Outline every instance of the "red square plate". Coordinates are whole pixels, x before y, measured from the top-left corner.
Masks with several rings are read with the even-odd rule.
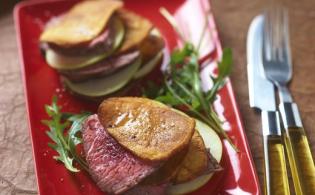
[[[58,95],[60,103],[66,111],[78,112],[82,110],[95,111],[97,104],[85,102],[74,97],[67,93],[62,87],[59,80],[58,74],[47,65],[41,56],[38,45],[38,38],[43,29],[45,23],[52,17],[62,13],[69,9],[76,1],[59,0],[37,1],[22,1],[15,9],[15,18],[22,74],[28,111],[30,131],[33,147],[39,194],[44,195],[54,195],[69,194],[73,195],[86,194],[96,195],[102,193],[86,173],[71,174],[59,163],[51,158],[56,153],[47,146],[49,140],[45,132],[46,128],[42,125],[41,120],[47,117],[43,105],[51,103],[52,95]],[[227,142],[223,141],[224,149],[221,164],[224,170],[218,173],[203,187],[192,194],[200,195],[207,194],[224,194],[247,195],[260,193],[257,177],[238,111],[230,81],[221,91],[215,105],[219,114],[224,121],[224,128],[240,151],[236,153]],[[159,7],[164,7],[173,14],[184,34],[196,42],[202,31],[203,27],[206,23],[205,15],[211,9],[208,0],[139,0],[135,1],[125,0],[125,7],[149,19],[159,29],[166,40],[166,45],[169,50],[180,44],[175,33],[159,12]],[[202,49],[202,54],[209,54],[214,57],[221,55],[221,47],[212,15],[208,16],[207,31]]]

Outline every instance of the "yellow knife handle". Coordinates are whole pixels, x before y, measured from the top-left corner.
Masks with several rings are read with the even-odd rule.
[[[311,152],[307,138],[305,132],[303,128],[295,127],[295,128],[291,127],[287,128],[284,134],[284,138],[287,154],[289,160],[290,168],[294,184],[294,187],[297,195],[315,195],[315,167]]]
[[[277,135],[266,135],[263,137],[264,145],[264,154],[265,176],[265,195],[289,195],[290,193],[289,185],[288,181],[288,177],[285,158],[284,148],[282,143],[281,136]]]

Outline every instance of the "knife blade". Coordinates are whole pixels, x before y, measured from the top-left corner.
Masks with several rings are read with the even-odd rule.
[[[247,37],[247,60],[248,64],[247,66],[248,76],[249,96],[250,106],[261,111],[261,115],[263,136],[265,179],[264,194],[270,195],[271,194],[281,194],[285,195],[290,194],[287,171],[284,150],[281,138],[281,134],[279,122],[279,116],[276,110],[275,91],[273,84],[265,78],[263,77],[262,70],[262,37],[264,21],[264,15],[259,15],[254,18],[250,26]]]
[[[262,43],[262,32],[263,28],[264,16],[260,15],[255,18],[252,22],[248,33],[247,42],[247,48],[248,76],[249,96],[250,106],[261,110],[276,111],[275,95],[274,88],[273,84],[269,81],[262,77],[262,57],[261,53]],[[262,97],[268,96],[269,97],[263,98]]]

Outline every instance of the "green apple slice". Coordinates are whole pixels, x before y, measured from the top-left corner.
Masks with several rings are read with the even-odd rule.
[[[162,50],[156,54],[152,59],[141,67],[135,74],[133,78],[136,79],[140,78],[151,72],[155,67],[156,66],[163,55],[163,50]]]
[[[219,137],[214,130],[213,130],[207,125],[200,121],[196,119],[196,128],[200,134],[204,141],[206,148],[210,148],[210,151],[213,157],[219,162],[221,161],[223,148],[222,147],[222,143]],[[167,194],[173,195],[177,195],[186,194],[198,189],[207,183],[211,178],[213,174],[214,173],[210,173],[210,174],[203,175],[191,181],[190,181],[180,184],[170,186],[167,190]]]
[[[64,79],[64,83],[70,90],[76,94],[81,95],[86,97],[90,97],[94,98],[103,96],[108,95],[117,91],[126,85],[132,78],[135,73],[139,68],[141,64],[141,60],[139,57],[135,62],[122,69],[115,73],[114,74],[105,76],[105,77],[88,80],[89,81],[75,83],[66,78]]]

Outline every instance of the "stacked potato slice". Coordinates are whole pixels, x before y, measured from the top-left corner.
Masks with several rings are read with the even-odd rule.
[[[108,0],[91,0],[81,2],[72,7],[68,12],[49,21],[40,37],[41,48],[44,52],[45,59],[48,64],[62,75],[62,81],[69,90],[78,95],[89,98],[97,98],[109,95],[118,91],[125,87],[129,81],[140,78],[148,74],[161,61],[163,54],[164,43],[157,30],[155,29],[150,21],[128,10],[124,9],[122,1]]]

